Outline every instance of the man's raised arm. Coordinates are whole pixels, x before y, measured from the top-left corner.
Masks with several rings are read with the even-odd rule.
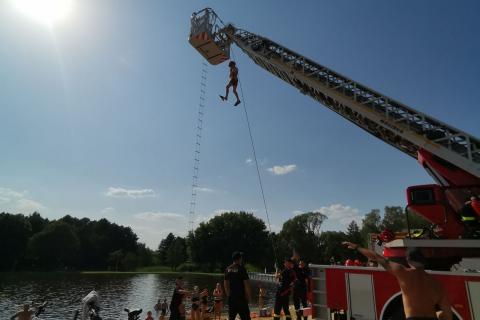
[[[363,248],[361,247],[357,244],[349,242],[343,242],[342,244],[348,247],[349,249],[356,250],[363,255],[369,259],[375,261],[381,265],[384,269],[388,271],[392,271],[392,264],[389,262],[390,261],[381,255],[369,249]]]

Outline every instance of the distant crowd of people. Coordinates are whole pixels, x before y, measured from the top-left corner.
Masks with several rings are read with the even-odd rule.
[[[252,300],[252,292],[249,277],[243,262],[243,253],[235,251],[232,255],[233,263],[225,269],[223,286],[218,282],[212,294],[214,303],[213,310],[208,307],[208,289],[201,290],[196,286],[191,290],[185,289],[182,277],[177,278],[170,305],[170,320],[183,320],[187,318],[185,305],[188,298],[191,303],[190,320],[203,320],[210,317],[212,310],[214,320],[221,319],[224,294],[228,303],[228,320],[234,320],[238,316],[243,320],[251,320],[249,304]],[[286,317],[290,319],[289,302],[292,295],[298,320],[302,317],[306,320],[303,310],[308,307],[307,294],[309,290],[311,276],[308,267],[296,254],[291,258],[285,259],[284,264],[285,269],[280,272],[276,272],[275,276],[279,282],[276,294],[273,315],[275,319],[279,318],[282,310]],[[259,316],[272,316],[265,306],[266,291],[265,287],[260,287],[258,293]]]

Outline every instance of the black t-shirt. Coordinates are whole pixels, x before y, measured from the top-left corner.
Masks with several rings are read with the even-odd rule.
[[[170,305],[170,308],[171,312],[177,312],[179,311],[178,308],[182,301],[183,295],[179,290],[180,290],[179,288],[175,288],[173,293]]]
[[[299,288],[304,289],[307,287],[307,283],[306,281],[310,276],[310,271],[307,267],[301,268],[297,266],[294,270],[296,275],[296,279],[294,284],[295,288]]]
[[[246,270],[243,266],[237,264],[233,264],[226,268],[225,272],[224,279],[229,282],[230,286],[230,297],[233,299],[245,299],[245,293],[244,280],[249,280],[248,274]]]
[[[282,272],[279,279],[280,281],[279,285],[277,289],[277,294],[284,296],[290,294],[290,293],[292,289],[292,283],[296,280],[296,276],[294,270],[292,269],[286,269],[282,271]]]

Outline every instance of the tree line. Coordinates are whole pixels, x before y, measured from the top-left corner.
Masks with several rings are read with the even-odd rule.
[[[294,249],[306,261],[320,264],[329,263],[332,258],[336,261],[344,261],[349,258],[364,259],[341,245],[344,240],[368,246],[370,234],[377,234],[386,229],[396,232],[405,231],[407,227],[406,218],[402,208],[397,206],[385,206],[383,218],[377,208],[364,215],[360,226],[356,221],[351,221],[345,231],[322,231],[321,226],[328,217],[320,212],[309,212],[297,215],[284,223],[279,233],[268,232],[265,222],[250,213],[242,212],[229,212],[216,216],[208,221],[202,223],[185,237],[176,236],[171,233],[161,241],[157,249],[158,263],[169,266],[174,270],[188,271],[197,270],[210,272],[221,271],[231,262],[231,252],[238,250],[243,251],[250,269],[265,270],[274,270],[275,261],[278,266],[283,258],[291,255]],[[409,215],[409,223],[412,228],[423,228],[428,226],[428,222],[417,216]]]
[[[284,257],[291,255],[294,249],[308,262],[317,263],[329,263],[332,258],[336,261],[343,261],[349,258],[362,258],[340,245],[344,240],[367,245],[371,233],[380,233],[384,228],[395,232],[406,230],[406,219],[401,207],[386,206],[382,217],[377,208],[364,215],[360,226],[356,221],[351,221],[345,231],[322,231],[322,226],[328,217],[320,212],[309,212],[297,215],[286,221],[279,232],[269,232],[264,221],[247,212],[226,212],[202,223],[185,237],[168,234],[154,251],[139,242],[137,236],[130,227],[121,226],[104,219],[96,220],[74,218],[68,215],[56,220],[50,220],[35,212],[31,215],[0,213],[0,271],[33,270],[110,270],[114,271],[133,270],[139,267],[160,265],[169,267],[175,271],[194,271],[217,272],[223,270],[231,261],[231,253],[238,250],[243,251],[250,270],[273,270],[275,263],[279,264]],[[410,214],[410,225],[415,228],[425,227],[428,223]]]
[[[96,221],[86,218],[78,219],[68,215],[58,220],[49,220],[36,212],[31,215],[0,213],[0,271],[35,270],[41,271],[52,270],[132,270],[139,266],[153,265],[154,261],[154,252],[138,241],[138,237],[130,227],[120,226],[105,219]]]

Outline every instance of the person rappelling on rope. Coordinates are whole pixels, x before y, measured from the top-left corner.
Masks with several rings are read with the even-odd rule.
[[[238,67],[237,69],[236,64],[234,61],[230,61],[229,64],[230,69],[230,73],[229,76],[230,80],[226,87],[226,91],[225,96],[219,95],[223,102],[224,101],[228,100],[229,91],[230,87],[233,87],[233,92],[237,99],[237,100],[234,105],[234,106],[238,106],[241,102],[238,95],[237,91],[238,79]]]

